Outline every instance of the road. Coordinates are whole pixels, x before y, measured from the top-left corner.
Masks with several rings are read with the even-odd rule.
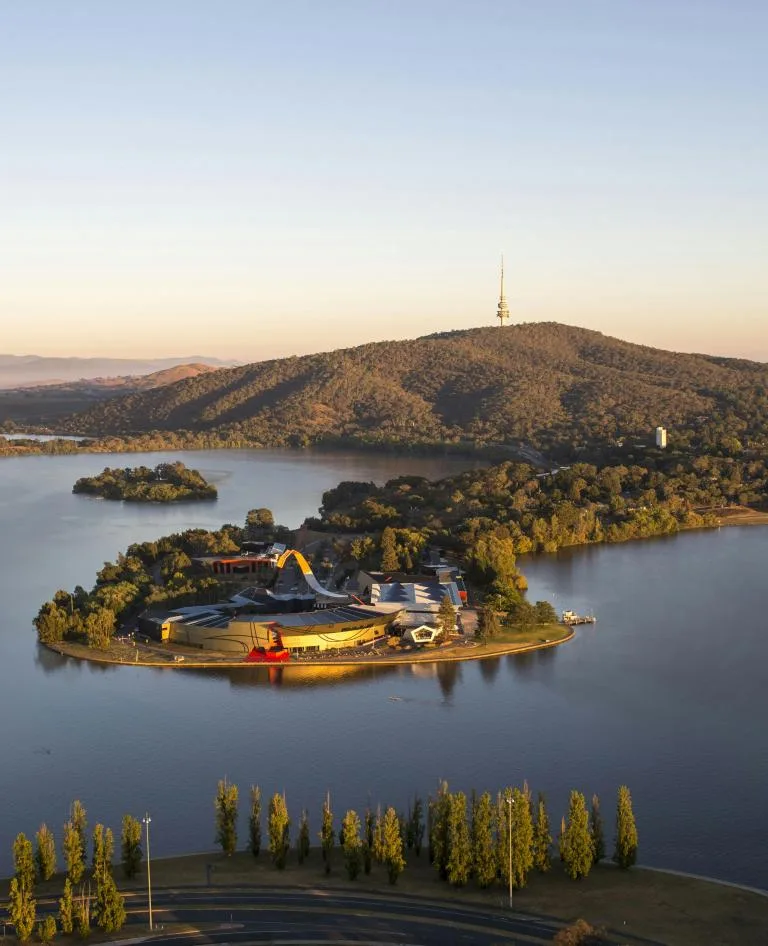
[[[406,896],[358,895],[327,889],[293,890],[260,888],[227,891],[194,889],[157,892],[153,894],[154,944],[181,946],[180,942],[194,946],[210,943],[226,944],[267,943],[283,946],[307,946],[324,943],[387,946],[498,946],[550,943],[561,924],[547,918]],[[131,937],[130,926],[141,927],[141,935],[146,935],[147,911],[145,896],[133,895],[127,899],[128,925],[121,934],[121,938]],[[162,926],[206,927],[199,932],[163,931]],[[607,939],[608,944],[620,941]]]

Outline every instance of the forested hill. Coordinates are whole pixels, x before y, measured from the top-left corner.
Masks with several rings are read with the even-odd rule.
[[[552,323],[536,323],[444,333],[407,341],[377,343],[326,353],[268,361],[204,374],[163,388],[112,399],[70,419],[68,430],[85,434],[133,434],[151,431],[216,431],[224,437],[268,445],[303,444],[324,440],[415,443],[468,440],[480,444],[526,442],[548,453],[633,436],[648,438],[657,424],[675,428],[679,443],[728,437],[748,439],[762,436],[768,417],[768,365],[748,361],[668,352],[617,340],[593,331]]]

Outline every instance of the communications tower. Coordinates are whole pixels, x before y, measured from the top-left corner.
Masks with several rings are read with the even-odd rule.
[[[504,321],[510,319],[510,314],[504,292],[504,260],[502,254],[501,261],[500,284],[500,295],[497,310],[497,316],[500,326],[504,326]]]

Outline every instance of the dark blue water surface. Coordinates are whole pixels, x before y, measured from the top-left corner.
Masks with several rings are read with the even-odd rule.
[[[86,665],[38,649],[30,622],[41,602],[59,588],[92,583],[96,568],[130,544],[189,527],[242,521],[249,507],[270,506],[279,520],[293,526],[317,509],[323,491],[343,479],[383,480],[407,471],[437,477],[469,464],[451,461],[273,451],[218,451],[171,455],[35,457],[0,460],[0,718],[2,725],[0,868],[8,870],[12,837],[20,830],[32,834],[43,820],[59,831],[73,797],[82,798],[90,817],[118,828],[123,812],[153,815],[153,850],[157,855],[206,849],[213,843],[213,796],[217,780],[225,775],[240,785],[243,809],[249,784],[258,782],[265,794],[284,790],[293,816],[305,805],[317,823],[324,791],[331,790],[336,811],[380,801],[404,806],[415,790],[427,795],[441,776],[460,789],[494,789],[527,779],[533,789],[545,791],[557,824],[571,788],[600,793],[608,821],[618,783],[632,788],[644,862],[767,887],[765,799],[768,795],[766,564],[768,531],[758,527],[691,533],[668,539],[575,550],[522,561],[533,597],[598,615],[598,624],[580,629],[574,641],[550,651],[483,662],[378,671],[267,670],[263,668],[214,674]],[[167,508],[114,504],[70,494],[73,481],[106,465],[153,464],[175,458],[201,470],[220,488],[218,503]]]

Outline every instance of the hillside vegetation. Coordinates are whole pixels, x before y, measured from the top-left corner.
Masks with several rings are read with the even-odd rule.
[[[745,443],[761,438],[768,418],[768,365],[719,357],[673,353],[627,343],[592,331],[551,323],[540,323],[452,332],[406,341],[376,343],[328,353],[268,361],[202,375],[159,389],[112,399],[71,418],[67,426],[71,432],[95,435],[131,435],[152,431],[216,431],[227,439],[267,445],[303,445],[341,440],[383,444],[448,443],[526,443],[546,453],[564,455],[594,444],[610,444],[628,435],[648,439],[657,423],[675,429],[675,444],[709,450],[734,437]]]

